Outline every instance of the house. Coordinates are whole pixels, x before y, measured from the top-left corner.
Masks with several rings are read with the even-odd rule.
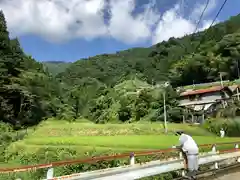
[[[240,98],[240,86],[238,85],[231,85],[233,86],[229,86],[229,88],[232,92],[233,93],[233,97],[236,101],[236,98],[239,102]]]
[[[184,92],[180,93],[179,104],[179,106],[186,107],[194,110],[195,111],[200,111],[202,110],[207,111],[211,111],[216,108],[216,105],[220,105],[224,107],[227,105],[227,100],[231,98],[232,94],[233,94],[229,87],[225,86],[216,86],[214,87],[210,87],[212,88],[193,90],[188,90]]]

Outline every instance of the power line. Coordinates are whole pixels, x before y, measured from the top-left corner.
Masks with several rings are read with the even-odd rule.
[[[210,0],[207,0],[207,1],[203,10],[196,25],[195,29],[190,38],[190,41],[192,41],[194,36],[198,29],[198,27],[201,21],[208,6],[210,2]],[[185,53],[187,50],[187,48],[184,44],[185,48]]]
[[[209,4],[210,0],[207,0],[207,2],[201,14],[197,24],[195,28],[195,30],[193,34],[197,32],[198,27],[200,23],[207,8]]]
[[[212,22],[211,24],[208,28],[208,29],[205,30],[205,32],[202,37],[199,43],[195,49],[195,51],[199,48],[204,38],[204,37],[215,22],[217,18],[221,12],[225,5],[227,1],[228,0],[224,0],[224,1],[219,10]],[[220,74],[220,79],[222,79],[221,75]]]
[[[209,30],[213,25],[215,22],[217,18],[221,12],[225,5],[228,0],[224,0],[224,1],[219,10],[212,22],[211,24],[206,31],[201,39],[199,44],[198,45],[195,50],[197,50],[201,44],[203,40],[205,35],[206,35]]]
[[[215,17],[213,21],[208,29],[214,24],[217,18],[221,12],[225,5],[227,1],[228,0],[225,0],[218,12]]]
[[[184,9],[184,0],[181,0],[179,4],[179,10],[180,8],[179,13],[180,17],[181,15],[181,14]]]
[[[195,51],[199,48],[204,38],[204,37],[207,33],[211,27],[212,27],[216,20],[219,15],[224,7],[227,1],[228,0],[224,0],[224,1],[215,17],[212,22],[208,28],[208,29],[205,30],[205,32],[202,37],[199,43],[195,49]],[[194,33],[196,33],[198,26],[199,25],[202,18],[209,4],[210,0],[208,0],[204,9],[201,15],[197,25],[195,31],[192,35],[190,39],[190,41],[191,41],[194,35]],[[185,52],[187,49],[185,45],[185,47]]]

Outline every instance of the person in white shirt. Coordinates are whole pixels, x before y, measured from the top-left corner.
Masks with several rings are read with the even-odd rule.
[[[178,131],[177,133],[176,131],[176,135],[180,135],[179,139],[180,145],[181,146],[176,146],[182,150],[184,157],[184,158],[187,162],[186,161],[188,171],[187,176],[191,176],[192,177],[196,176],[196,174],[198,170],[198,157],[199,149],[196,143],[191,136],[186,134],[182,131]]]
[[[220,132],[220,136],[222,139],[225,135],[225,130],[224,132],[223,128],[221,128]]]

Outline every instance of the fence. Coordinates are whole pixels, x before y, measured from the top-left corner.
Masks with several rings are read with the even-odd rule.
[[[180,150],[173,148],[170,148],[166,149],[159,150],[145,151],[137,152],[118,154],[119,155],[105,156],[94,157],[83,159],[73,160],[54,162],[46,164],[42,164],[34,165],[24,166],[13,168],[0,168],[0,173],[22,172],[27,171],[41,169],[48,168],[47,175],[47,179],[52,179],[54,176],[54,167],[69,165],[78,164],[88,163],[92,163],[100,161],[107,161],[124,158],[129,158],[129,165],[131,166],[135,166],[135,157],[153,155],[163,153],[163,154],[171,152],[177,152]],[[223,150],[218,151],[218,154],[222,154],[238,152],[239,145],[238,145],[240,142],[226,142],[228,143],[209,144],[205,144],[198,146],[201,148],[206,149],[210,147],[211,147],[211,152],[213,153],[212,155],[216,154],[217,150],[217,146],[218,147]],[[232,148],[228,149],[223,149],[224,145],[228,147],[232,146]],[[182,157],[180,151],[179,158],[181,159]],[[84,173],[81,173],[81,177],[82,175]],[[233,147],[234,144],[234,149]]]

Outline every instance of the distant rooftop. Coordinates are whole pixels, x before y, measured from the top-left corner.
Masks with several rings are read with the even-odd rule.
[[[207,93],[220,91],[226,88],[229,88],[225,86],[226,87],[222,86],[214,86],[216,87],[212,87],[204,89],[192,90],[188,90],[184,92],[181,93],[180,96],[185,96],[192,95],[203,94]]]
[[[202,89],[203,88],[216,86],[220,86],[220,84],[221,86],[221,81],[214,81],[216,82],[211,82],[205,83],[195,84],[184,86],[183,88],[189,89],[190,88],[195,88],[200,89],[201,88]],[[231,81],[227,80],[223,81],[222,82],[224,85],[229,85],[230,82],[231,84]]]
[[[231,91],[235,91],[239,86],[240,85],[230,85],[232,86],[228,86]]]

